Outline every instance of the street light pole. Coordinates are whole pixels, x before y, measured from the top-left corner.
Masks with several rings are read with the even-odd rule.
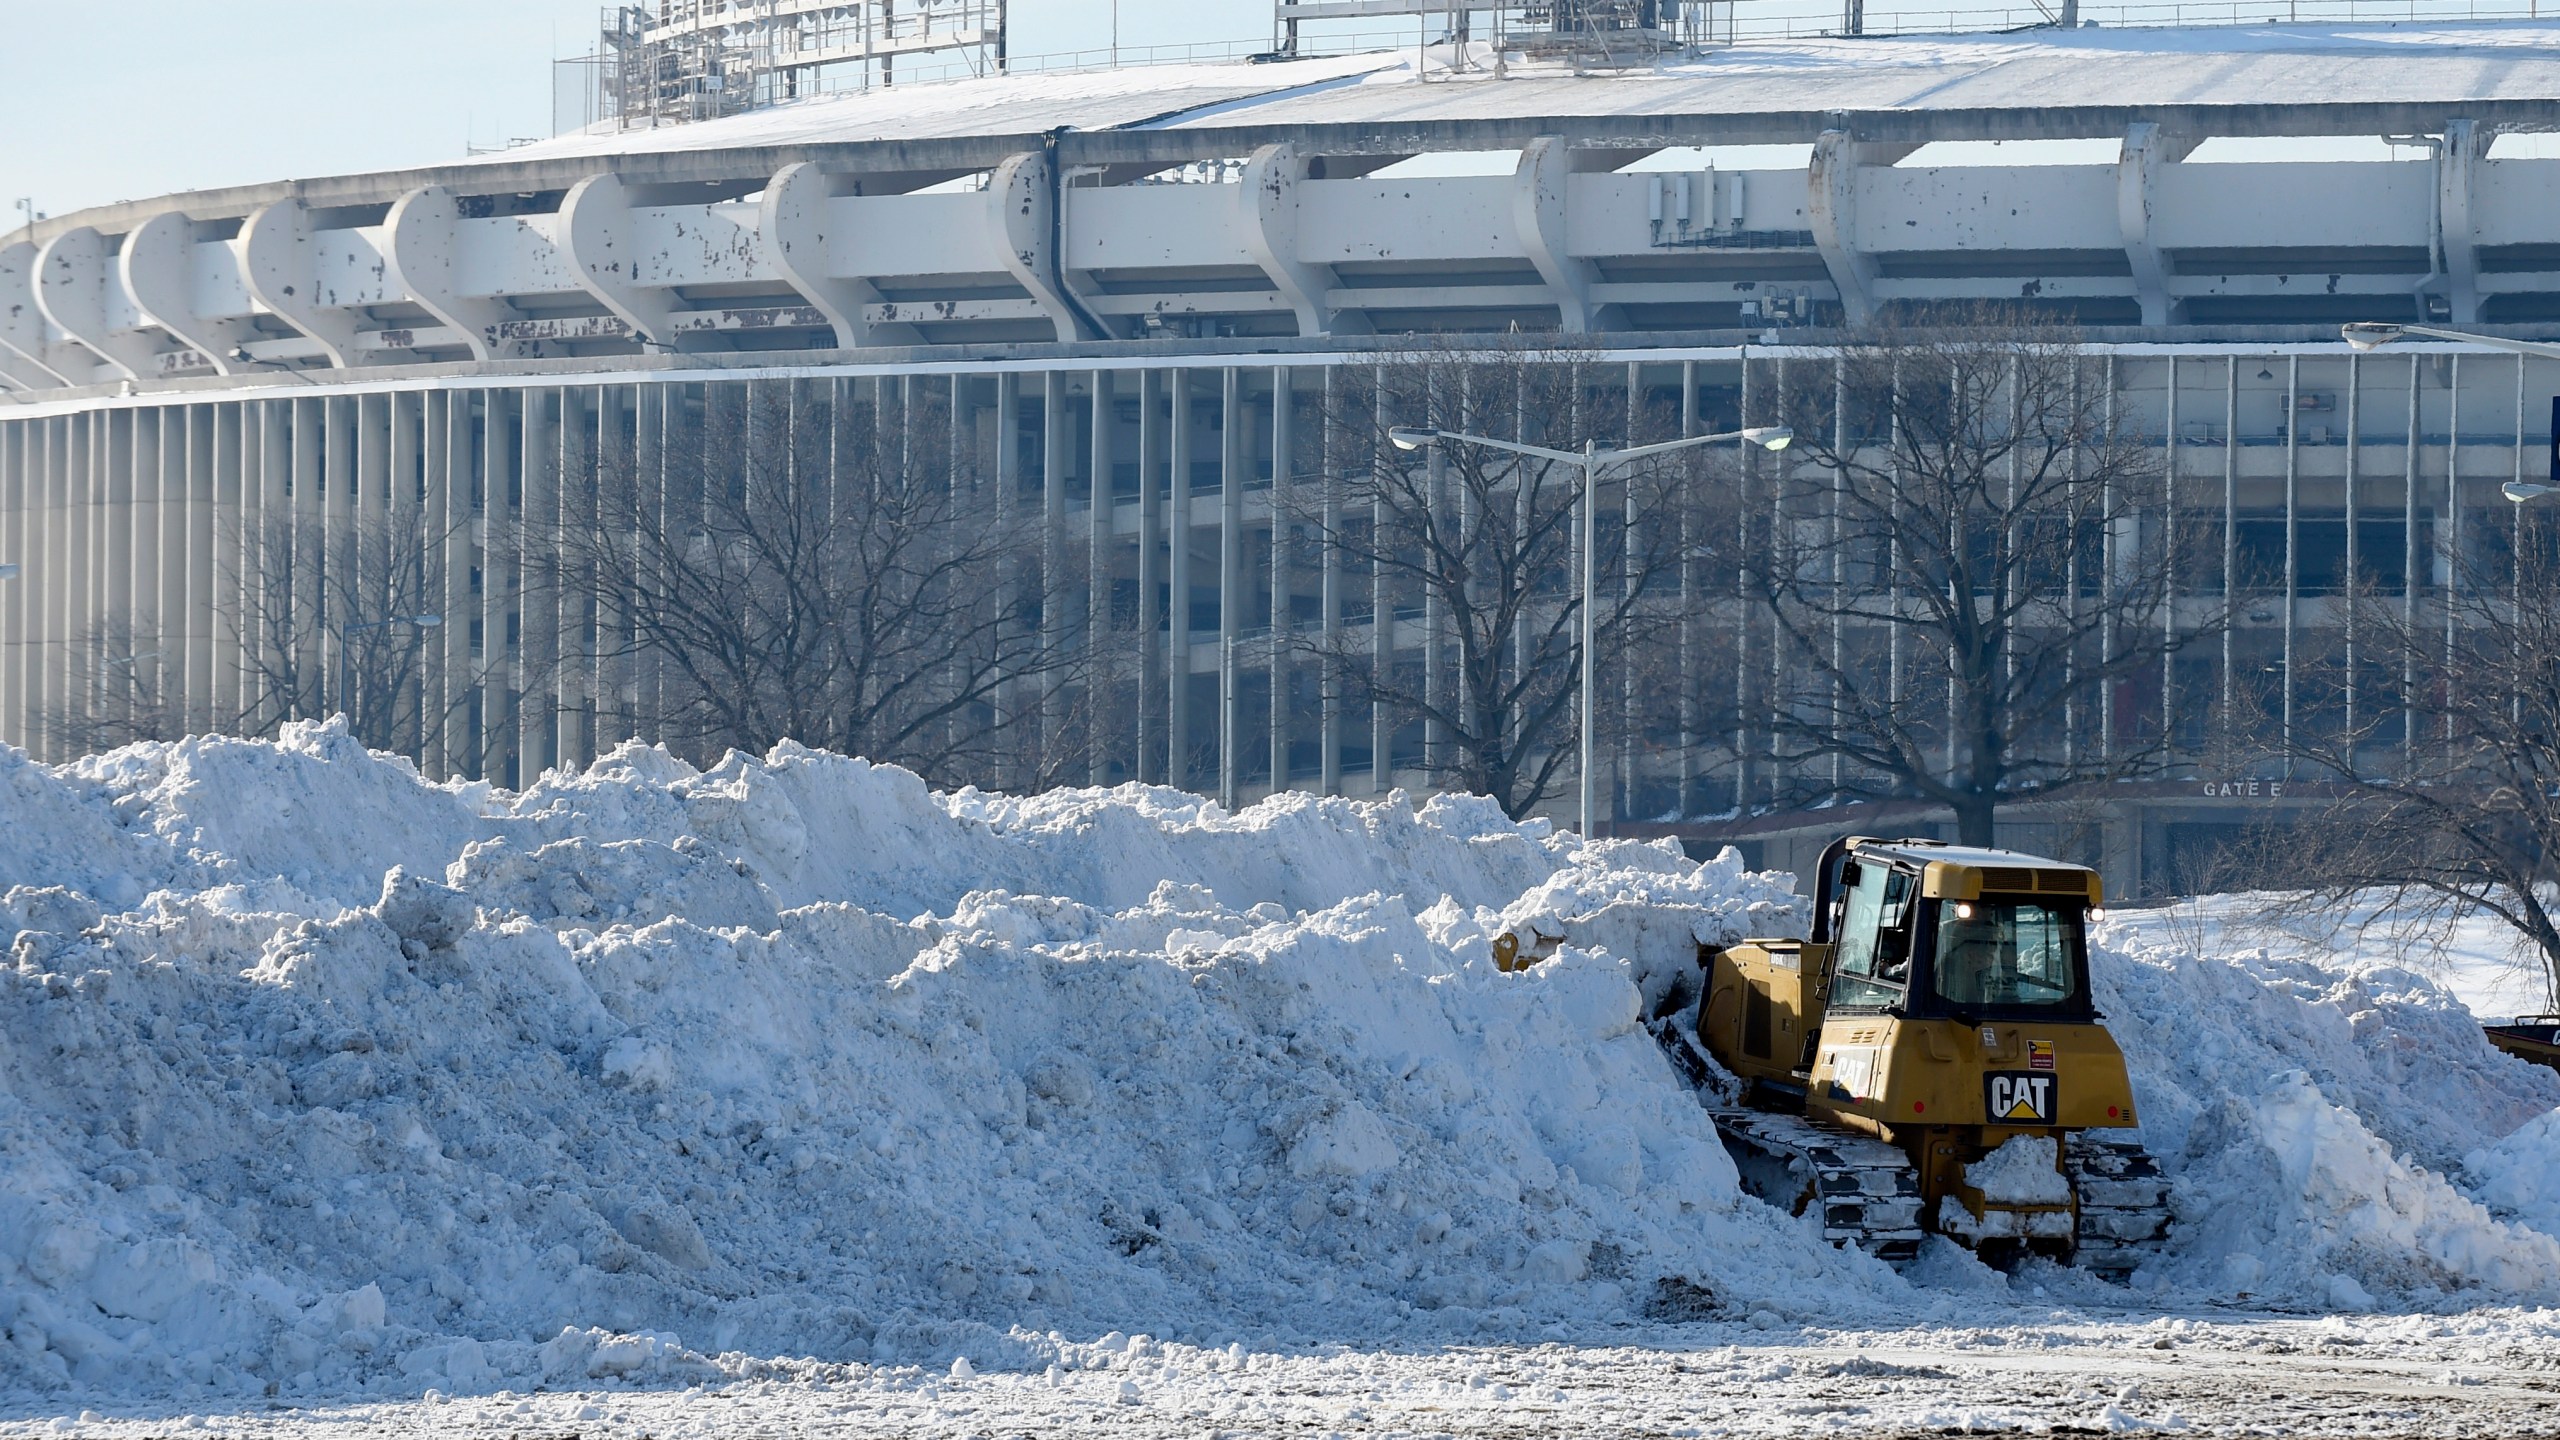
[[[1388,438],[1398,449],[1413,450],[1446,441],[1520,454],[1576,466],[1581,471],[1579,532],[1582,552],[1580,635],[1580,829],[1585,840],[1593,838],[1596,803],[1596,640],[1595,601],[1597,480],[1606,469],[1652,456],[1718,442],[1746,441],[1776,453],[1792,443],[1792,429],[1783,426],[1753,427],[1622,449],[1600,450],[1596,438],[1587,438],[1580,451],[1569,451],[1426,427],[1393,427]]]

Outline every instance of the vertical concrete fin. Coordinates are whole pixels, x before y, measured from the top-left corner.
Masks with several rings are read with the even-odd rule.
[[[1515,235],[1518,244],[1558,303],[1562,332],[1583,333],[1607,327],[1611,318],[1593,300],[1594,267],[1569,255],[1567,247],[1567,192],[1573,157],[1563,136],[1539,136],[1523,148],[1515,173],[1513,212]]]
[[[77,382],[55,367],[35,289],[38,249],[30,242],[0,246],[0,368],[17,387],[31,390],[71,385]]]
[[[122,278],[138,309],[153,323],[204,355],[217,373],[227,376],[241,368],[232,355],[257,334],[253,323],[241,317],[205,317],[196,312],[193,293],[193,225],[182,212],[165,211],[145,221],[127,236],[118,262]]]
[[[308,207],[299,199],[289,197],[263,206],[249,217],[242,230],[240,246],[244,279],[258,302],[323,348],[336,368],[350,368],[355,360],[356,313],[327,304],[319,292],[317,247]]]
[[[2143,325],[2159,327],[2182,323],[2182,305],[2169,289],[2170,262],[2151,234],[2159,168],[2172,158],[2170,144],[2157,123],[2141,120],[2129,126],[2121,149],[2117,180],[2118,217],[2121,236],[2141,307]]]
[[[128,378],[142,378],[156,369],[157,349],[141,332],[114,326],[109,317],[106,291],[111,271],[109,252],[104,237],[92,227],[80,227],[59,234],[41,248],[36,259],[36,304],[50,323]]]
[[[523,346],[499,339],[501,325],[519,316],[513,306],[497,299],[464,293],[460,279],[460,203],[455,193],[443,186],[427,186],[407,192],[393,205],[383,224],[383,248],[393,289],[405,292],[412,302],[461,334],[475,362],[484,362],[521,353]]]
[[[1809,167],[1809,222],[1819,251],[1839,295],[1845,319],[1852,326],[1870,325],[1876,317],[1876,263],[1856,247],[1856,172],[1860,161],[1859,148],[1847,130],[1833,129],[1823,131],[1814,145]]]
[[[841,349],[884,343],[911,344],[921,340],[912,327],[898,322],[874,327],[868,319],[868,307],[884,303],[884,298],[867,277],[836,274],[832,249],[836,183],[815,164],[803,162],[784,167],[768,184],[763,195],[760,226],[766,258],[774,270],[829,321]]]
[[[1050,321],[1060,342],[1073,342],[1084,338],[1072,301],[1062,290],[1063,280],[1053,239],[1060,225],[1053,215],[1048,158],[1041,152],[1024,152],[1008,157],[995,168],[986,195],[1000,259],[1009,275],[1028,293]]]
[[[2436,193],[2442,269],[2446,280],[2451,322],[2458,325],[2477,324],[2480,319],[2479,266],[2474,196],[2477,168],[2488,139],[2483,128],[2467,117],[2449,120],[2438,152]]]
[[[586,177],[569,190],[556,217],[555,241],[585,291],[631,327],[638,342],[679,349],[674,323],[675,313],[662,290],[643,283],[629,189],[618,175],[608,172]]]
[[[1306,179],[1311,158],[1289,143],[1274,143],[1259,148],[1246,162],[1237,191],[1243,212],[1241,232],[1250,255],[1293,310],[1301,336],[1372,333],[1372,328],[1363,314],[1333,310],[1330,297],[1338,282],[1329,266],[1306,262],[1299,256],[1299,187]]]

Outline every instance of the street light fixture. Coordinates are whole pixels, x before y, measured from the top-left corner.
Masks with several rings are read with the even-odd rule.
[[[351,638],[360,632],[385,629],[404,624],[423,629],[438,628],[444,623],[442,615],[430,613],[387,617],[381,620],[351,623],[341,628],[339,637],[340,681],[338,699],[341,713],[347,714],[350,728],[354,727],[356,720],[351,711]]]
[[[2350,347],[2360,352],[2370,352],[2399,339],[2412,337],[2445,340],[2473,344],[2517,354],[2560,359],[2560,343],[2529,341],[2421,325],[2368,322],[2342,324],[2341,336]]]
[[[1599,475],[1610,468],[1639,459],[1713,443],[1740,440],[1773,452],[1784,451],[1793,440],[1792,429],[1768,425],[1619,449],[1602,450],[1594,438],[1576,452],[1427,427],[1391,427],[1387,437],[1396,448],[1409,451],[1444,442],[1465,444],[1541,458],[1578,467],[1581,471],[1580,534],[1583,558],[1580,624],[1581,673],[1580,762],[1580,831],[1586,840],[1593,837],[1596,671],[1594,609],[1594,581],[1596,549],[1596,486]]]
[[[2341,334],[2346,343],[2359,352],[2370,352],[2406,335],[2476,344],[2524,356],[2560,359],[2560,343],[2525,341],[2434,327],[2370,322],[2343,324]],[[2560,492],[2560,483],[2510,481],[2501,485],[2501,493],[2513,503],[2521,504]],[[2560,440],[2554,442],[2555,482],[2560,482]],[[2560,417],[2560,401],[2555,401],[2555,417]]]

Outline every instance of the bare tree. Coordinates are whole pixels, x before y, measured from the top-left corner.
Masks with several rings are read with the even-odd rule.
[[[1576,764],[1582,642],[1579,525],[1583,475],[1576,465],[1454,442],[1408,453],[1387,443],[1388,428],[1423,425],[1569,449],[1596,435],[1611,447],[1629,443],[1625,368],[1553,348],[1418,350],[1382,361],[1367,384],[1341,387],[1325,427],[1333,489],[1301,501],[1294,518],[1333,558],[1356,592],[1344,607],[1349,618],[1419,621],[1423,654],[1380,647],[1373,629],[1298,636],[1343,700],[1384,709],[1395,728],[1423,728],[1420,768],[1446,786],[1492,796],[1516,819],[1557,794]],[[1608,674],[1597,719],[1612,745],[1646,704],[1660,647],[1647,644],[1678,622],[1661,597],[1685,552],[1683,512],[1702,503],[1700,477],[1719,463],[1694,450],[1610,470],[1600,489],[1592,580],[1594,656]]]
[[[2195,558],[2171,507],[2161,452],[2118,414],[2105,361],[2086,352],[2073,331],[1998,309],[1977,310],[1948,323],[1888,325],[1830,358],[1785,366],[1775,402],[1796,443],[1745,497],[1753,520],[1741,571],[1786,681],[1754,717],[1773,747],[1767,758],[1793,804],[1829,798],[1922,799],[1949,807],[1964,843],[1991,844],[2000,806],[2153,771],[2165,761],[2172,735],[2163,703],[2128,718],[2118,687],[2157,689],[2165,655],[2216,631],[2216,623],[2163,626],[2177,574]]]
[[[2371,910],[2403,940],[2442,946],[2460,921],[2483,915],[2503,926],[2544,975],[2547,1002],[2560,1008],[2560,925],[2549,884],[2560,848],[2560,514],[2528,505],[2511,515],[2488,511],[2463,552],[2448,557],[2452,584],[2411,594],[2364,576],[2351,601],[2358,644],[2352,665],[2342,656],[2302,677],[2302,686],[2352,687],[2354,723],[2298,735],[2292,752],[2297,774],[2328,785],[2332,799],[2302,826],[2281,838],[2290,874],[2312,877],[2304,905],[2334,913]]]
[[[594,505],[539,549],[556,557],[557,581],[613,598],[603,657],[649,675],[649,707],[672,744],[703,756],[731,746],[759,752],[785,739],[904,765],[939,783],[1039,784],[1050,777],[1076,726],[1074,653],[1041,625],[1044,597],[1067,581],[1043,575],[1034,515],[982,473],[968,447],[954,447],[946,398],[919,392],[902,425],[817,395],[795,404],[781,387],[758,387],[705,406],[699,452],[665,457],[663,472],[642,465],[633,446],[608,446],[594,464]]]
[[[186,733],[184,715],[169,680],[175,658],[158,638],[162,632],[155,614],[116,611],[94,628],[76,652],[88,672],[81,695],[55,702],[46,709],[46,730],[74,753],[94,753],[137,742],[178,739]]]
[[[242,520],[225,546],[228,585],[242,598],[238,614],[226,612],[243,664],[243,684],[238,712],[212,717],[215,730],[264,735],[284,721],[344,713],[353,733],[369,747],[417,756],[440,745],[449,734],[487,733],[496,721],[492,712],[475,728],[472,707],[513,682],[510,638],[479,637],[480,671],[431,688],[427,676],[442,667],[442,627],[472,628],[477,616],[444,614],[447,585],[440,554],[447,545],[468,543],[460,533],[444,533],[412,507],[398,516],[378,513],[329,526],[321,516],[301,509]]]

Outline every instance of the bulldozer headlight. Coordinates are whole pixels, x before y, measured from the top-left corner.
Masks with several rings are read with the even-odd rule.
[[[2107,912],[2103,906],[2091,906],[2088,912],[2088,920],[2092,923],[2103,922],[2106,918]]]
[[[1974,906],[1969,902],[1959,902],[1955,907],[1955,913],[1958,919],[1969,920],[1974,916]]]

